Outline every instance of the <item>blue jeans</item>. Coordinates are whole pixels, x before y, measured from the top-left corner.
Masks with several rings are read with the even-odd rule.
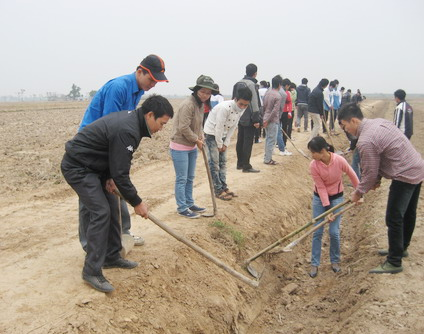
[[[355,148],[353,152],[352,160],[351,165],[352,168],[356,174],[360,181],[361,178],[360,165],[360,157],[359,152],[357,148]]]
[[[265,146],[264,163],[268,163],[272,160],[272,156],[273,150],[275,146],[279,129],[279,124],[270,122],[266,128],[266,139]]]
[[[283,139],[281,123],[279,123],[278,126],[277,142],[279,151],[284,152],[285,150],[285,144]]]
[[[334,221],[329,223],[330,245],[330,259],[331,263],[340,263],[340,228],[341,216],[338,216]],[[311,265],[316,266],[320,266],[321,250],[321,242],[324,229],[324,226],[314,232],[312,240],[312,248]],[[312,203],[313,217],[317,217],[318,216],[326,211],[320,200],[319,196],[314,195]],[[330,207],[333,207],[343,202],[343,196],[332,200],[330,200]],[[324,219],[320,219],[315,225],[321,223]],[[334,212],[341,211],[339,209]]]
[[[205,142],[208,149],[208,158],[215,194],[218,195],[223,191],[227,189],[226,176],[226,152],[219,152],[217,144],[215,138],[215,136],[206,134],[205,137]],[[222,139],[225,140],[225,138]]]
[[[175,189],[175,195],[177,206],[177,211],[182,212],[194,205],[193,194],[193,183],[195,175],[195,171],[197,156],[198,152],[196,147],[195,149],[188,151],[181,151],[170,149],[171,156],[173,161],[176,176]]]

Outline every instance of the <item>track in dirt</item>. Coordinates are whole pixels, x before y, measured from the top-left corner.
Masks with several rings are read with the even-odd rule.
[[[377,191],[367,195],[365,204],[343,218],[342,239],[342,273],[336,276],[325,263],[316,280],[308,278],[310,239],[295,248],[294,253],[267,255],[253,262],[256,267],[265,269],[260,288],[254,289],[237,280],[163,232],[151,223],[133,215],[133,231],[146,237],[146,245],[133,250],[129,258],[140,262],[140,266],[130,271],[113,269],[104,272],[118,290],[107,297],[84,285],[80,277],[84,255],[78,243],[77,230],[77,197],[63,182],[58,170],[64,142],[73,136],[86,105],[78,104],[43,105],[25,104],[0,109],[1,141],[8,144],[0,152],[2,166],[1,181],[8,187],[0,202],[0,212],[3,234],[0,244],[1,256],[0,301],[7,306],[0,316],[0,332],[11,333],[336,333],[418,333],[424,331],[420,322],[424,314],[423,299],[423,246],[417,240],[423,237],[422,224],[424,213],[421,205],[410,257],[405,263],[405,272],[398,275],[369,276],[366,271],[380,261],[375,252],[377,248],[386,246],[384,215],[388,181]],[[263,166],[263,144],[254,145],[253,164],[262,170],[257,174],[244,174],[235,169],[234,140],[228,153],[228,180],[231,187],[240,197],[230,202],[218,202],[217,217],[188,221],[176,215],[173,193],[174,172],[167,150],[170,124],[159,136],[142,142],[133,165],[132,177],[142,196],[150,206],[152,213],[197,244],[242,273],[247,274],[241,266],[243,260],[305,223],[312,216],[310,203],[312,184],[308,171],[308,161],[297,152],[291,157],[274,157],[280,164],[276,166]],[[208,182],[202,159],[199,154],[195,182],[195,197],[199,204],[211,207]],[[423,153],[424,101],[410,101],[415,111],[415,133],[412,142]],[[367,101],[371,115],[391,119],[394,103],[390,101]],[[294,133],[295,144],[306,152],[307,133]],[[335,138],[336,146],[347,147],[347,141],[343,134]],[[211,225],[219,220],[227,229]],[[323,261],[327,255],[328,247],[324,245]],[[13,142],[23,143],[17,151]]]

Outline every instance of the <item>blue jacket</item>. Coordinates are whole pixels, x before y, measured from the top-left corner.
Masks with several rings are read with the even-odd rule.
[[[134,73],[126,75],[110,80],[103,86],[100,89],[96,94],[88,107],[81,122],[79,130],[80,131],[87,125],[104,116],[113,112],[125,110],[135,110],[145,90],[139,90],[134,71]]]

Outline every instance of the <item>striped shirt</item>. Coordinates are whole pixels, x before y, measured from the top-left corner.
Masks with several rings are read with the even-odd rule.
[[[361,181],[356,191],[360,194],[367,193],[382,177],[411,184],[418,184],[424,180],[424,161],[421,156],[415,149],[411,143],[403,133],[392,123],[384,119],[368,119],[364,118],[358,128],[358,140],[357,147],[360,153],[361,165]]]
[[[394,124],[406,135],[408,139],[410,139],[413,133],[413,110],[411,106],[405,101],[401,101],[397,106],[394,113]]]

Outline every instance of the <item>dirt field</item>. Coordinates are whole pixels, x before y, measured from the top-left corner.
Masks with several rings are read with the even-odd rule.
[[[382,260],[375,251],[388,245],[384,217],[389,181],[384,181],[381,188],[366,195],[364,204],[344,216],[342,224],[342,272],[336,275],[331,271],[328,256],[328,239],[325,239],[320,272],[316,279],[309,278],[310,238],[294,248],[294,252],[270,254],[254,261],[253,266],[264,271],[259,288],[253,288],[236,279],[167,234],[149,221],[133,216],[133,232],[146,238],[145,246],[135,248],[128,256],[141,264],[133,270],[110,269],[103,272],[117,290],[108,296],[87,286],[80,277],[85,254],[79,244],[77,230],[77,196],[63,180],[59,168],[65,142],[75,134],[86,106],[84,102],[74,103],[44,103],[0,104],[0,180],[3,187],[0,199],[0,222],[2,230],[0,241],[0,303],[0,333],[247,333],[424,333],[424,231],[423,227],[424,207],[422,194],[418,214],[417,225],[410,249],[410,257],[404,260],[404,272],[396,275],[370,275],[366,272]],[[242,261],[307,222],[311,216],[312,181],[308,173],[308,161],[288,144],[288,148],[295,153],[290,157],[273,156],[280,165],[268,166],[263,164],[264,143],[255,144],[252,156],[253,166],[262,170],[257,174],[245,174],[235,168],[235,137],[228,154],[228,183],[240,196],[229,202],[219,201],[217,217],[188,220],[177,216],[174,195],[174,170],[167,150],[171,124],[151,139],[143,141],[133,163],[132,179],[153,214],[241,273],[248,275],[242,267]],[[199,154],[195,183],[195,198],[198,205],[211,207],[209,188],[203,160]],[[410,100],[414,110],[414,135],[411,142],[424,154],[424,100]],[[391,118],[395,103],[390,100],[365,100],[366,116]],[[295,144],[305,151],[309,133],[294,133]],[[336,148],[347,148],[347,138],[342,134],[335,138]]]

